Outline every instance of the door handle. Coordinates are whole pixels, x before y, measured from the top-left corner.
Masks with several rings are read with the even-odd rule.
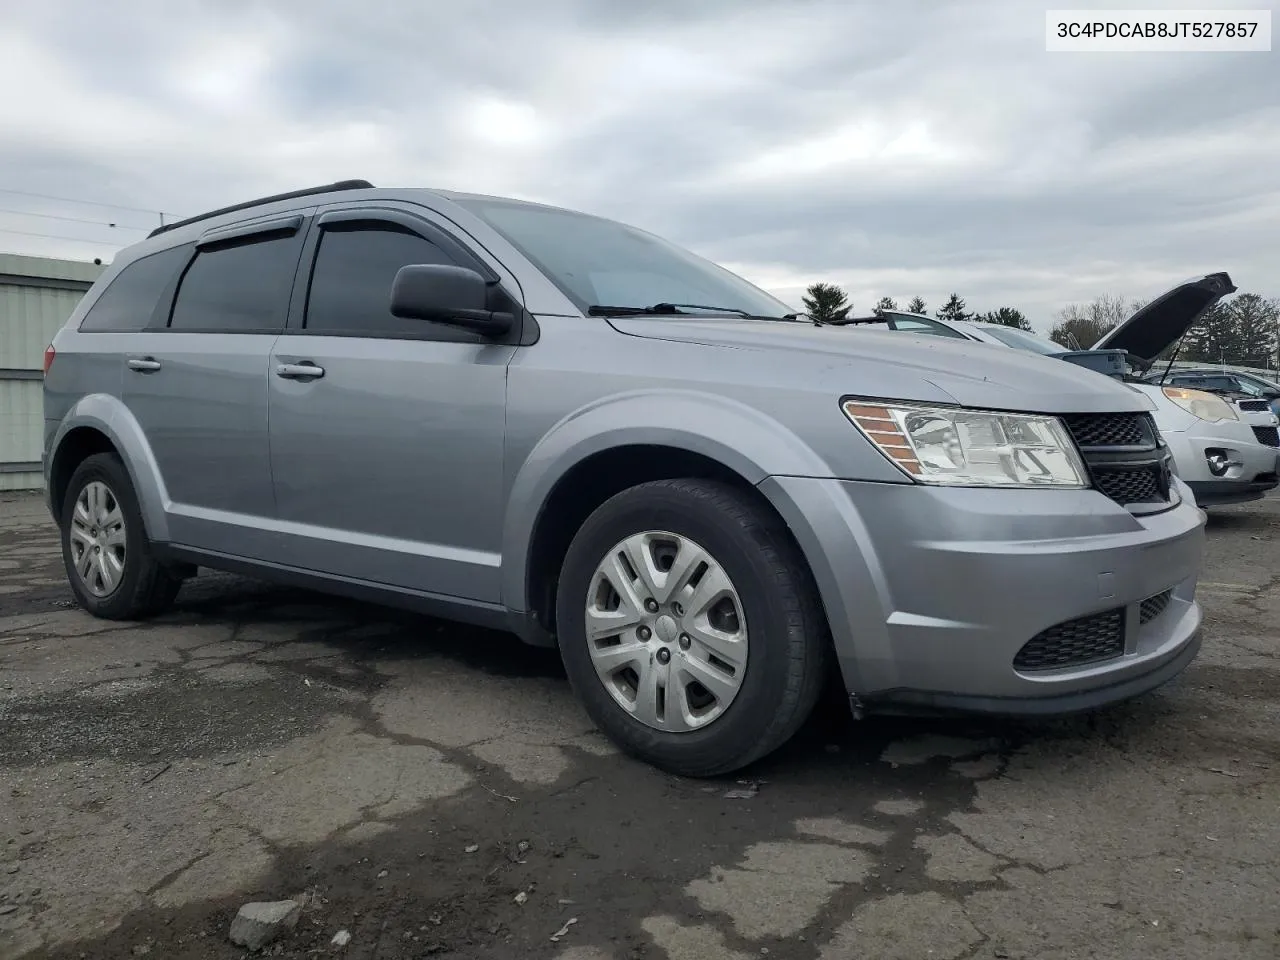
[[[302,380],[311,380],[323,377],[325,372],[324,368],[307,361],[299,363],[282,363],[277,365],[275,371],[277,376],[285,379]]]
[[[127,361],[128,368],[137,372],[154,372],[161,369],[161,363],[150,356],[142,358],[132,358]]]

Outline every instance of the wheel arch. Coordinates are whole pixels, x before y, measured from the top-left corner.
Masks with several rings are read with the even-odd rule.
[[[147,536],[152,542],[168,540],[165,506],[168,499],[153,455],[139,424],[125,406],[116,398],[102,393],[82,397],[66,415],[50,443],[47,476],[49,506],[56,522],[62,523],[61,512],[68,484],[78,465],[89,456],[98,453],[114,453],[120,457],[134,487]]]
[[[527,641],[553,644],[555,591],[563,558],[574,535],[591,512],[616,493],[643,482],[680,477],[715,479],[751,491],[764,507],[777,515],[776,507],[756,488],[770,474],[827,475],[830,468],[791,431],[753,408],[713,395],[646,391],[615,398],[563,419],[535,445],[512,485],[504,534],[504,598]]]

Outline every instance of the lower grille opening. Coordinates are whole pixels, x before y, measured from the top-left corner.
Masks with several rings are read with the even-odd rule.
[[[1274,426],[1264,427],[1254,426],[1252,429],[1258,442],[1261,444],[1273,447],[1280,447],[1280,428]]]
[[[1015,668],[1025,671],[1047,670],[1078,666],[1107,660],[1122,656],[1124,651],[1124,610],[1121,608],[1063,622],[1036,635],[1019,650],[1013,661]]]
[[[1118,503],[1125,505],[1133,503],[1160,503],[1168,499],[1165,491],[1161,489],[1161,477],[1159,468],[1146,467],[1135,469],[1116,469],[1094,468],[1094,480],[1099,491]]]
[[[1159,617],[1168,607],[1172,598],[1172,590],[1170,589],[1143,600],[1140,605],[1140,624],[1145,625]]]

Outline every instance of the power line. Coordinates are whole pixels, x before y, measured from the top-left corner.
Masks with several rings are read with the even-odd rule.
[[[40,213],[4,208],[0,208],[0,214],[6,214],[51,219],[68,222],[80,223],[141,232],[146,232],[147,228],[116,224],[112,222]]]
[[[162,217],[167,216],[166,212],[158,210],[118,205],[77,199],[32,192],[0,188],[0,193],[16,195],[63,202],[103,207],[113,209],[152,214]]]
[[[118,248],[128,245],[111,241],[92,240],[76,237],[5,229],[0,227],[0,233],[22,236],[49,239],[55,239],[114,247]]]

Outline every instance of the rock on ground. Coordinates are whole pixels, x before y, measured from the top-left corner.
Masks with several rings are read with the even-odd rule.
[[[274,939],[281,933],[295,925],[301,912],[301,905],[293,900],[270,902],[254,902],[243,905],[232,922],[229,934],[231,941],[250,950],[257,950]]]

